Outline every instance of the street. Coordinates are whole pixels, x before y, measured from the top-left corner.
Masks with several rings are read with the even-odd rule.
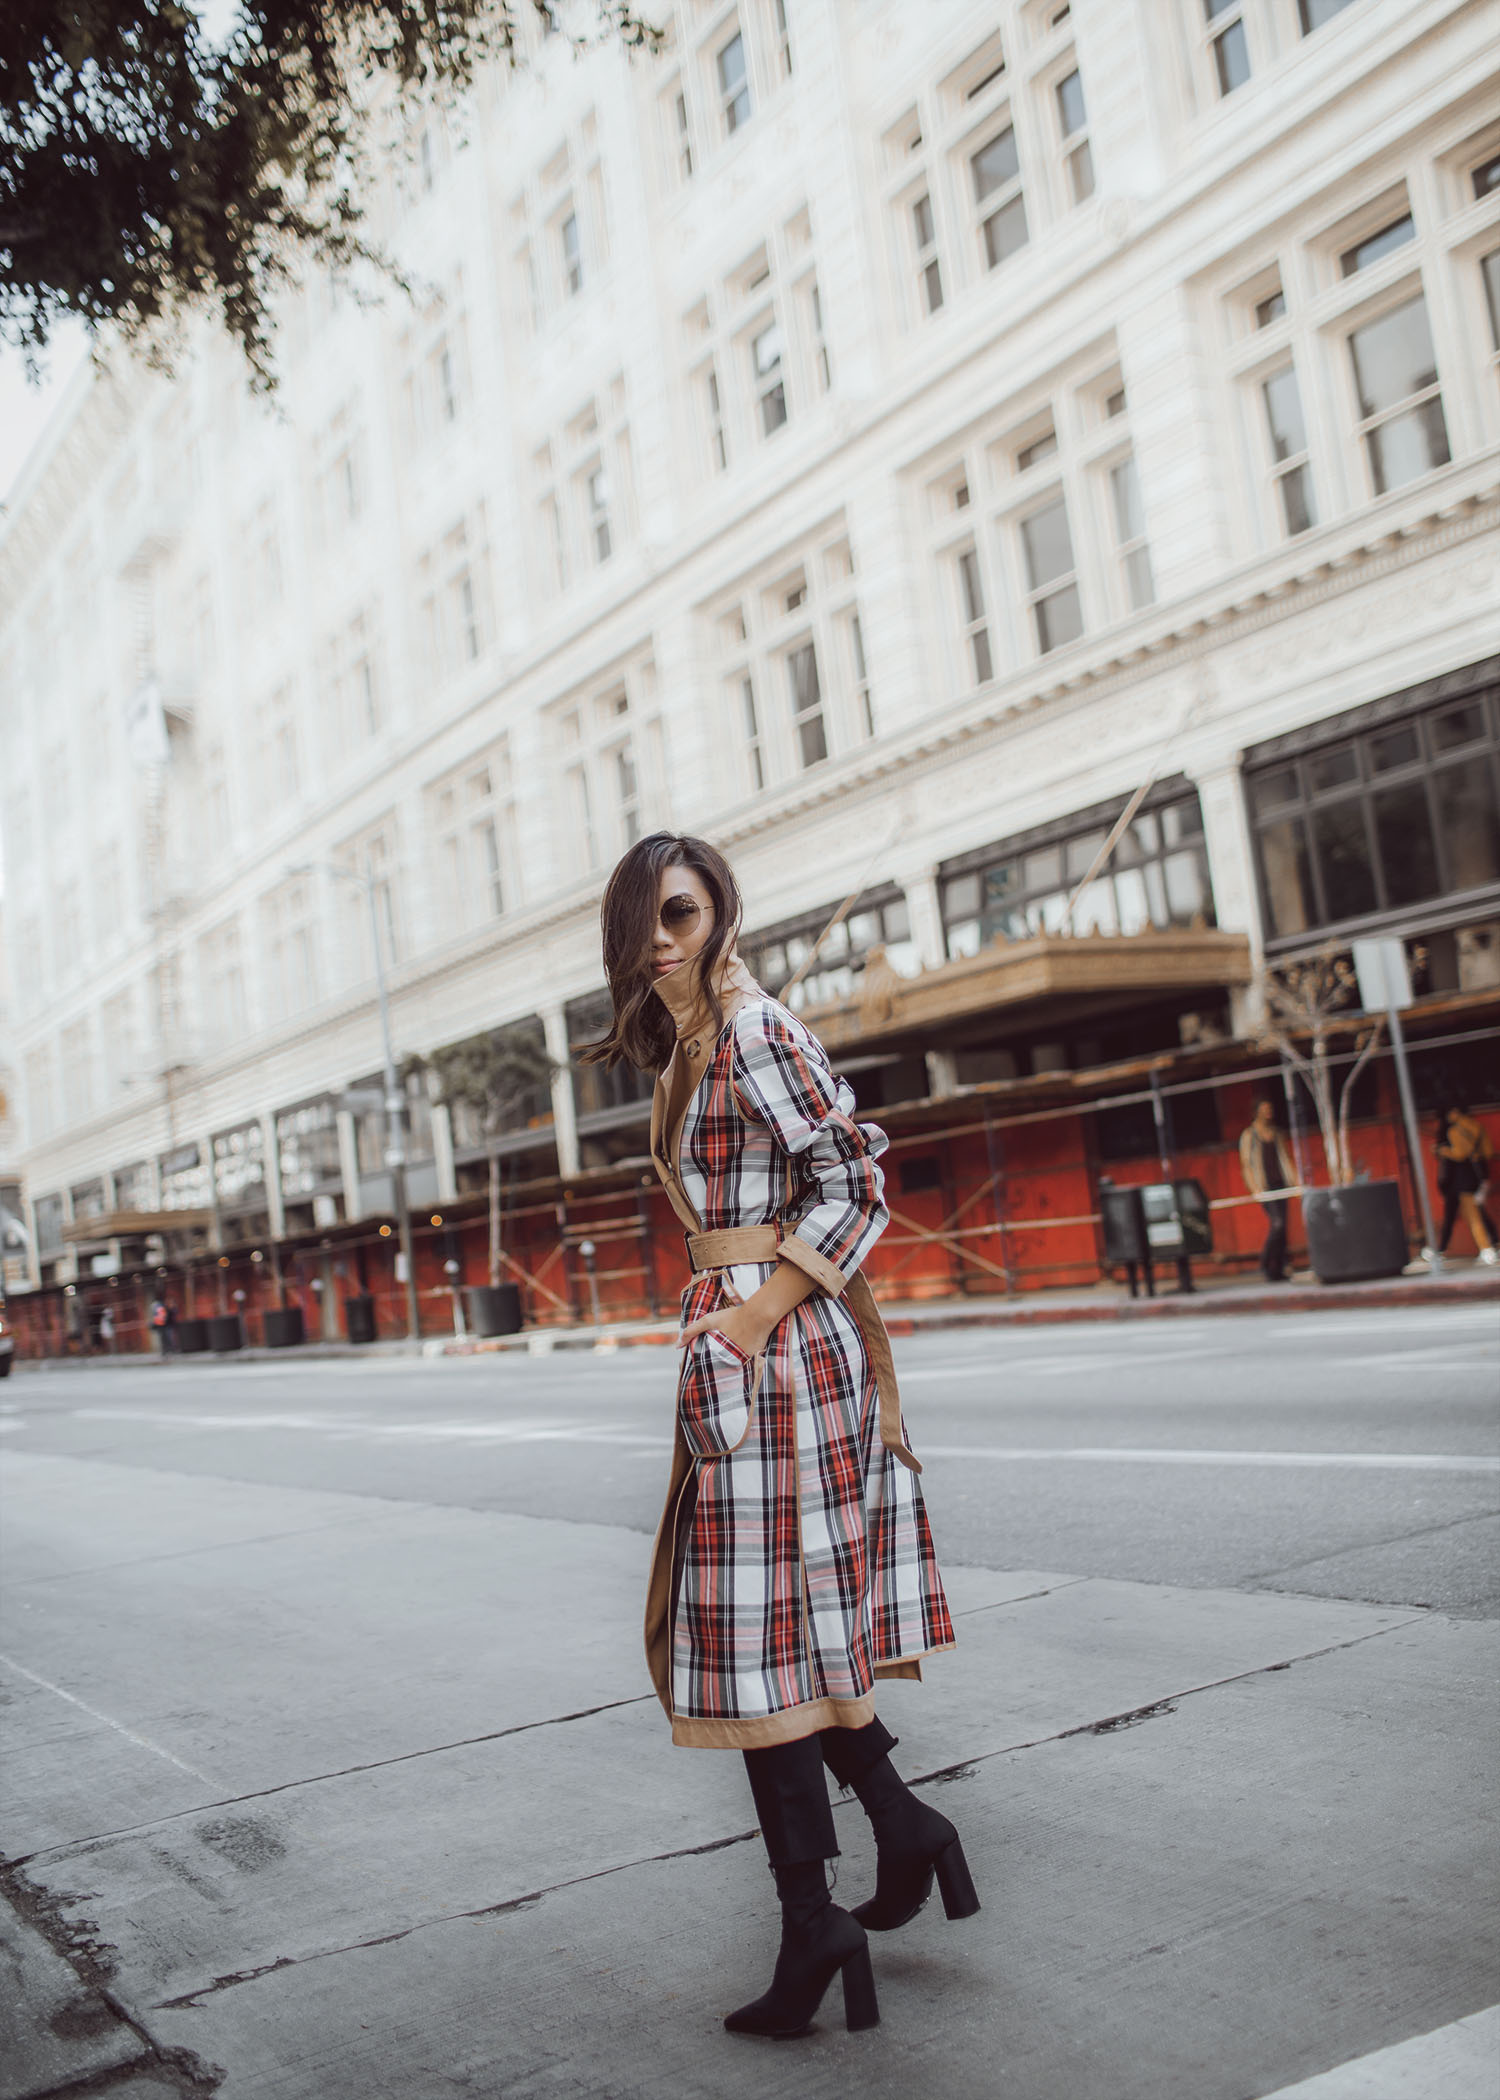
[[[946,2092],[1057,2100],[1252,2100],[1480,2012],[1494,1999],[1493,1866],[1485,1858],[1500,1606],[1500,1449],[1493,1305],[927,1334],[895,1343],[906,1408],[958,1624],[959,1648],[881,1696],[909,1775],[929,1775],[964,1832],[986,1907],[972,1925],[948,1927],[936,1908],[874,1949],[885,2024],[846,2037],[831,1997],[809,2042],[773,2052],[724,2037],[718,2016],[765,1980],[774,1916],[738,1758],[673,1752],[639,1658],[641,1589],[667,1462],[673,1359],[668,1351],[84,1367],[18,1374],[0,1393],[7,1481],[0,1675],[9,1736],[0,1838],[22,1894],[96,1960],[133,2023],[110,2040],[137,2093],[204,2092],[309,2100],[474,2093],[547,2096]],[[864,1894],[873,1855],[856,1807],[839,1807],[841,1902]]]

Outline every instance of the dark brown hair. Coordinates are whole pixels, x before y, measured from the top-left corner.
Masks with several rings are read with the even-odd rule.
[[[703,982],[715,1029],[722,1025],[723,1009],[712,986],[717,964],[734,944],[741,922],[743,902],[730,865],[716,849],[696,836],[656,832],[634,843],[611,872],[601,904],[604,967],[613,1008],[612,1026],[605,1038],[581,1048],[577,1054],[583,1063],[603,1063],[608,1069],[625,1060],[642,1070],[660,1070],[670,1055],[677,1035],[673,1018],[655,992],[652,968],[652,942],[657,923],[662,872],[675,866],[690,869],[701,878],[713,902],[714,924],[700,952]]]

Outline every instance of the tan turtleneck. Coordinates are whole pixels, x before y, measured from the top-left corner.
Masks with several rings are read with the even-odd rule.
[[[654,982],[653,989],[673,1018],[679,1044],[696,1044],[690,1055],[701,1055],[710,1045],[704,1040],[714,1023],[703,980],[703,959],[700,954]],[[734,950],[720,958],[714,982],[726,1023],[745,998],[759,993],[761,988]]]

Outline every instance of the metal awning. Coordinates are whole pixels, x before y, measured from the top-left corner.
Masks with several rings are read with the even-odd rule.
[[[1252,981],[1250,942],[1244,933],[1195,928],[1145,931],[1127,936],[1041,934],[1029,940],[993,943],[973,956],[956,959],[907,978],[877,961],[864,970],[855,999],[806,1010],[806,1019],[830,1049],[909,1036],[923,1037],[930,1048],[933,1031],[985,1019],[1021,1026],[1061,1023],[1174,994],[1210,993]]]
[[[77,1246],[106,1243],[113,1240],[209,1229],[215,1220],[212,1209],[181,1209],[148,1213],[134,1210],[111,1211],[64,1224],[61,1237],[64,1243]]]

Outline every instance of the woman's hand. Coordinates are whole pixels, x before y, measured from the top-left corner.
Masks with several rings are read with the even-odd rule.
[[[700,1334],[716,1330],[725,1336],[750,1357],[764,1353],[775,1323],[767,1320],[755,1308],[753,1300],[743,1304],[728,1303],[688,1324],[679,1335],[679,1347],[685,1348]]]

